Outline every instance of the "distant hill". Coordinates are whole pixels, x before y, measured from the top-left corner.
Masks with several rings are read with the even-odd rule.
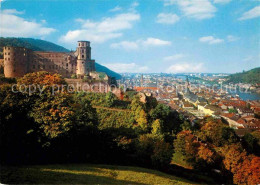
[[[255,68],[245,72],[240,73],[232,74],[227,77],[228,78],[227,82],[229,83],[229,82],[233,83],[237,83],[241,82],[242,83],[249,83],[251,84],[260,83],[260,67],[256,68]]]
[[[6,38],[0,37],[0,58],[3,58],[2,53],[4,45],[5,46],[25,47],[34,51],[46,51],[63,52],[67,52],[71,51],[67,49],[54,43],[38,39],[28,38]],[[117,79],[121,79],[121,75],[109,69],[108,68],[97,63],[95,63],[96,70],[99,72],[104,72],[108,75]]]
[[[5,38],[1,37],[0,40],[0,47],[1,47],[0,51],[2,51],[3,46],[10,46],[21,47],[25,47],[32,50],[37,51],[49,51],[64,52],[68,52],[69,50],[63,47],[50,42],[38,39],[28,38]]]

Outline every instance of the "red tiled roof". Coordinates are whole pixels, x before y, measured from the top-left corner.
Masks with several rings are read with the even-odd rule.
[[[134,90],[138,91],[147,90],[159,90],[159,88],[155,87],[134,87]]]
[[[241,118],[236,121],[241,124],[245,124],[247,122],[243,119]]]
[[[222,116],[229,118],[231,118],[235,116],[235,113],[223,113]]]

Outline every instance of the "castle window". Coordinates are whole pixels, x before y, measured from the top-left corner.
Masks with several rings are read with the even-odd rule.
[[[66,63],[66,67],[68,67],[68,63]]]
[[[51,69],[51,66],[49,66],[49,69]]]
[[[56,65],[56,69],[58,69],[58,65]]]
[[[38,69],[40,69],[40,65],[38,65]]]
[[[80,42],[79,45],[80,47]]]
[[[35,69],[35,65],[33,65],[33,69]]]
[[[43,65],[43,69],[45,69],[45,65]]]
[[[24,53],[24,56],[26,56],[26,53]]]
[[[10,52],[7,54],[10,55]]]
[[[8,49],[9,50],[10,50],[9,46]]]
[[[10,61],[10,58],[8,58],[8,61]]]

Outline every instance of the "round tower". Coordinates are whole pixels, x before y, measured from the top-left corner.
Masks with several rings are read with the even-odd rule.
[[[91,51],[90,42],[88,41],[78,41],[77,54],[77,70],[76,72],[77,76],[81,76],[88,75],[90,71],[87,66],[87,60],[88,62],[91,58]]]
[[[23,76],[27,73],[28,63],[28,56],[29,52],[28,49],[20,47],[17,47],[5,46],[3,50],[4,58],[4,71],[5,77],[19,77]]]

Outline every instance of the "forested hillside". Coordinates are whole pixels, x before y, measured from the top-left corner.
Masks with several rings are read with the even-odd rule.
[[[119,100],[112,92],[104,93],[70,92],[62,88],[53,95],[54,84],[63,87],[66,81],[57,74],[52,75],[46,72],[28,73],[15,81],[4,81],[0,86],[0,127],[1,131],[0,146],[1,151],[0,160],[0,165],[35,164],[90,163],[135,166],[140,166],[159,170],[203,184],[258,184],[260,176],[260,135],[258,130],[239,138],[234,130],[220,120],[210,117],[206,117],[202,120],[191,122],[187,120],[179,113],[173,110],[168,106],[160,103],[153,97],[147,97],[145,104],[140,101],[140,95],[129,91],[124,93],[123,100]],[[42,92],[37,88],[34,92],[18,92],[21,86],[28,90],[31,84],[36,84],[40,86],[46,86]],[[8,175],[15,173],[15,169],[7,169]],[[15,184],[21,182],[15,176],[15,180],[9,183]],[[26,173],[17,175],[22,179]],[[38,170],[34,172],[43,178]],[[112,171],[113,179],[117,178]],[[89,173],[83,170],[79,173]],[[69,169],[64,169],[68,174]],[[18,86],[13,86],[14,82]]]
[[[21,47],[25,47],[32,50],[37,51],[47,51],[64,52],[68,52],[69,50],[63,47],[50,42],[38,39],[28,38],[5,38],[1,37],[0,40],[0,51],[2,52],[4,46],[10,46]]]
[[[6,46],[25,47],[34,51],[45,51],[64,52],[69,52],[69,50],[63,47],[58,45],[51,42],[38,39],[28,38],[11,38],[13,37],[8,38],[0,37],[0,58],[3,58],[3,53],[2,55],[3,47]],[[111,70],[104,66],[99,64],[97,62],[95,63],[96,71],[100,72],[104,72],[110,76],[120,80],[121,76],[121,75]]]
[[[232,74],[231,75],[226,78],[228,78],[227,82],[230,83],[230,82],[233,83],[249,83],[251,84],[260,83],[260,67],[256,68],[255,68],[245,72],[240,73]]]

